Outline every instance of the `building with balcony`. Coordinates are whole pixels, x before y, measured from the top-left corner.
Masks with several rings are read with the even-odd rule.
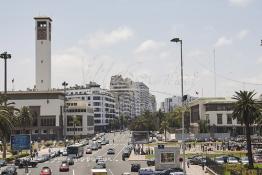
[[[76,135],[82,137],[90,136],[94,134],[94,115],[93,108],[89,106],[88,107],[88,102],[85,100],[75,99],[71,99],[67,101],[66,102],[65,123],[65,132],[67,137],[73,136]]]

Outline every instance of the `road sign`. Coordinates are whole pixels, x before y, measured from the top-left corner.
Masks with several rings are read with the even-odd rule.
[[[30,135],[24,134],[20,134],[22,135],[11,135],[11,149],[16,151],[25,150],[30,150],[31,146],[31,139]]]
[[[135,144],[145,144],[149,143],[149,132],[147,131],[132,131],[132,143]]]

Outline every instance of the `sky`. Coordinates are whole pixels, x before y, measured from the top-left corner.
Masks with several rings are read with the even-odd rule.
[[[102,88],[109,88],[110,79],[112,75],[120,74],[124,77],[128,77],[135,81],[140,81],[145,83],[156,97],[158,104],[166,98],[173,95],[179,96],[181,92],[180,59],[180,43],[169,42],[173,38],[177,37],[183,40],[184,86],[184,93],[198,97],[233,96],[235,91],[244,90],[255,90],[259,96],[262,92],[262,46],[260,45],[262,37],[262,0],[256,0],[127,0],[83,0],[69,1],[47,0],[43,1],[35,0],[10,0],[1,2],[0,11],[1,26],[0,31],[0,52],[6,51],[12,54],[12,58],[8,62],[8,90],[25,90],[34,86],[35,82],[35,23],[33,17],[38,16],[48,16],[52,18],[52,88],[61,88],[62,81],[67,81],[70,86],[85,84],[91,81],[101,84]],[[4,90],[4,62],[3,59],[0,63],[0,90]]]

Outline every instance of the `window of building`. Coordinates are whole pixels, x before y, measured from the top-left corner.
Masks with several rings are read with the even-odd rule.
[[[94,120],[94,122],[97,124],[102,122],[99,120]]]
[[[90,100],[90,96],[88,96],[87,99]]]
[[[43,80],[41,80],[41,83],[43,83]]]
[[[232,124],[232,114],[227,114],[227,124]]]
[[[100,100],[101,99],[100,96],[93,96],[93,100]]]
[[[82,100],[85,100],[85,97],[82,97]]]
[[[38,134],[38,130],[35,130],[34,133],[37,134]]]
[[[209,125],[210,123],[210,118],[209,114],[207,114],[205,115],[206,119],[206,121]]]
[[[241,120],[237,119],[237,124],[241,124]]]
[[[223,124],[222,119],[222,114],[217,114],[217,124]]]
[[[94,101],[93,106],[100,106],[100,102],[95,102]]]
[[[99,117],[100,119],[101,115],[102,114],[94,114],[94,117],[97,118]]]
[[[87,126],[93,126],[94,124],[94,120],[93,116],[91,116],[87,115]]]
[[[53,116],[41,116],[41,121],[40,119],[41,126],[56,126],[56,117],[55,116],[51,117]]]
[[[94,108],[94,112],[100,112],[101,110],[101,108]]]

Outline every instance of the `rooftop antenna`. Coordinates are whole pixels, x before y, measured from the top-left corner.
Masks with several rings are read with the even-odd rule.
[[[214,71],[214,95],[216,98],[216,54],[215,56],[216,52],[215,54],[215,49],[214,47],[213,53],[213,57]]]

